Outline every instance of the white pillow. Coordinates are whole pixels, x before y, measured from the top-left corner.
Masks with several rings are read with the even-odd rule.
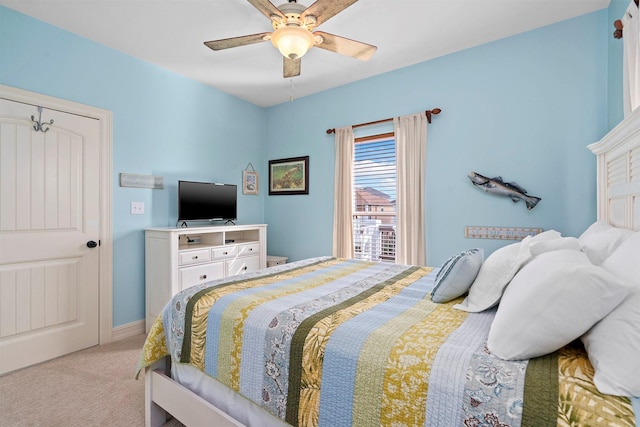
[[[614,250],[612,254],[603,261],[602,267],[615,275],[626,279],[633,282],[640,282],[640,230],[633,233],[626,239]]]
[[[547,241],[557,239],[562,237],[560,232],[559,232],[555,230],[548,230],[543,232],[536,235],[530,237],[530,242],[532,243],[542,241]]]
[[[595,372],[594,381],[597,388],[601,393],[624,396],[640,396],[640,287],[636,286],[632,290],[630,295],[617,307],[581,337],[583,343]]]
[[[499,301],[506,286],[520,268],[531,256],[529,248],[530,235],[521,242],[508,245],[493,252],[483,263],[478,274],[470,288],[469,293],[462,303],[454,305],[453,308],[470,312],[481,312],[496,305]]]
[[[630,230],[614,227],[603,221],[597,221],[584,231],[579,238],[579,240],[592,263],[596,265],[600,265],[623,241],[634,232]]]
[[[502,359],[515,360],[537,357],[550,353],[578,338],[621,303],[629,292],[626,281],[617,278],[602,268],[592,265],[585,253],[573,250],[561,250],[544,253],[534,258],[514,277],[502,298],[489,333],[487,345],[491,352]]]
[[[460,252],[447,260],[442,266],[435,279],[435,285],[432,291],[431,296],[432,301],[438,303],[444,303],[454,299],[466,293],[476,277],[483,261],[483,250],[477,248]]]
[[[559,231],[553,230],[548,230],[535,235],[536,236],[531,236],[531,243],[544,241],[545,240],[552,240],[561,238],[562,236]]]
[[[546,252],[557,250],[568,249],[580,251],[582,249],[582,245],[577,238],[573,237],[562,237],[558,238],[548,240],[535,241],[530,244],[530,251],[532,256],[536,256]]]
[[[633,283],[631,293],[623,302],[585,334],[581,338],[595,371],[594,382],[600,393],[625,396],[640,396],[640,232],[636,232],[627,239],[603,262],[601,266],[619,277],[625,278]]]

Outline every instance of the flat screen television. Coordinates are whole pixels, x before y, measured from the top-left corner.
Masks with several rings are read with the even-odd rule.
[[[178,181],[178,221],[208,221],[229,220],[234,221],[237,217],[237,186],[233,184],[224,184],[203,182],[185,181]]]

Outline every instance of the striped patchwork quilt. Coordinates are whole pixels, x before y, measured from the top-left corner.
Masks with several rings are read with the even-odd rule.
[[[190,363],[288,423],[301,426],[570,426],[580,425],[633,426],[635,419],[629,398],[601,395],[592,383],[593,370],[582,348],[569,346],[547,356],[523,361],[504,361],[492,356],[485,345],[495,309],[473,314],[450,308],[462,299],[439,305],[429,299],[436,271],[430,268],[321,257],[274,267],[240,277],[212,282],[187,289],[173,298],[152,328],[140,357],[139,371],[167,354],[177,363]]]

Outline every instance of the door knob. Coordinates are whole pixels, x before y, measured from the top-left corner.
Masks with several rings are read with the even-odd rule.
[[[92,241],[88,241],[86,245],[90,248],[94,248],[98,245],[95,241],[91,240]]]

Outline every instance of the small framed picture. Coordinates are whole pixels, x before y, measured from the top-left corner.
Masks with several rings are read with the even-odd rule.
[[[258,195],[258,173],[255,171],[249,171],[245,170],[243,173],[243,194],[247,194]]]
[[[272,160],[269,161],[269,195],[292,195],[309,194],[309,156],[300,157]]]

